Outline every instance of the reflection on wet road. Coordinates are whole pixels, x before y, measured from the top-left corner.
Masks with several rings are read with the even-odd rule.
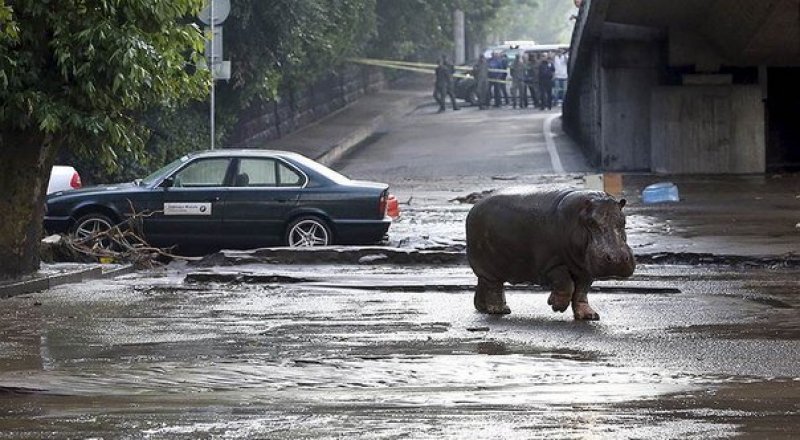
[[[471,292],[462,288],[475,282],[467,267],[250,266],[236,270],[308,278],[302,283],[201,283],[184,281],[185,274],[199,269],[177,267],[162,275],[139,275],[54,289],[49,292],[6,300],[0,316],[0,438],[126,437],[141,438],[326,438],[352,435],[367,438],[710,438],[730,436],[755,417],[782,417],[783,426],[798,428],[799,362],[795,288],[798,273],[789,271],[709,271],[688,267],[642,267],[629,282],[601,282],[591,297],[604,319],[596,323],[573,322],[570,316],[552,313],[541,290],[510,289],[508,295],[513,314],[499,319],[474,313]],[[774,389],[769,404],[745,403],[740,394],[754,389]],[[406,291],[380,289],[381,283],[424,287]],[[649,294],[642,286],[664,288]]]

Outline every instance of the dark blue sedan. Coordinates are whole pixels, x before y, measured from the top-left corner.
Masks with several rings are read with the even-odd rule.
[[[105,185],[55,193],[48,196],[44,226],[49,233],[68,233],[80,238],[89,237],[124,221],[133,213],[141,214],[144,237],[151,245],[160,246],[249,248],[276,245],[287,245],[292,247],[374,243],[384,239],[392,219],[386,215],[388,188],[386,184],[352,180],[302,155],[279,151],[226,149],[194,153],[182,157],[143,179],[119,185]]]

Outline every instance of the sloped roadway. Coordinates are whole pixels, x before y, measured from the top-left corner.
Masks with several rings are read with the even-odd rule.
[[[463,261],[394,265],[376,249],[375,256],[354,264],[282,264],[279,257],[260,262],[256,254],[228,255],[225,266],[172,264],[168,269],[49,290],[6,300],[0,312],[0,438],[626,438],[796,438],[800,430],[798,288],[799,270],[792,267],[641,265],[630,280],[598,282],[590,297],[603,320],[586,324],[549,310],[541,288],[517,285],[507,292],[512,315],[494,318],[475,313],[472,306],[473,275]],[[463,219],[470,206],[451,201],[463,195],[512,184],[575,186],[575,175],[555,174],[554,147],[564,172],[588,170],[569,142],[548,143],[543,129],[551,113],[503,109],[481,112],[470,108],[438,115],[427,105],[393,122],[388,131],[339,165],[351,177],[389,181],[403,204],[404,216],[392,229],[392,244],[403,249],[463,251]]]

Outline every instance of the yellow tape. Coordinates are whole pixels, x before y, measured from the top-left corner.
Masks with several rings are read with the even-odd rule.
[[[364,58],[349,58],[348,61],[361,64],[385,68],[417,72],[418,73],[435,74],[435,68],[439,65],[435,64],[405,61],[376,59]],[[472,72],[473,68],[469,66],[454,66],[456,70],[468,71]],[[452,75],[455,78],[472,78],[472,76],[461,73],[456,73]],[[511,84],[509,80],[489,79],[488,82]],[[492,73],[508,73],[508,70],[502,69],[487,69]]]

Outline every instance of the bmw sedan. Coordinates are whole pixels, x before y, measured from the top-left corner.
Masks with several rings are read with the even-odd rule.
[[[292,152],[260,150],[233,150],[225,149],[188,154],[146,177],[130,183],[98,186],[54,193],[48,196],[44,224],[49,233],[68,233],[80,238],[85,238],[123,222],[135,213],[140,219],[145,240],[151,245],[163,247],[177,245],[182,248],[209,247],[251,248],[264,246],[285,245],[294,247],[374,243],[383,240],[392,220],[387,216],[388,184],[352,180],[304,156]]]

